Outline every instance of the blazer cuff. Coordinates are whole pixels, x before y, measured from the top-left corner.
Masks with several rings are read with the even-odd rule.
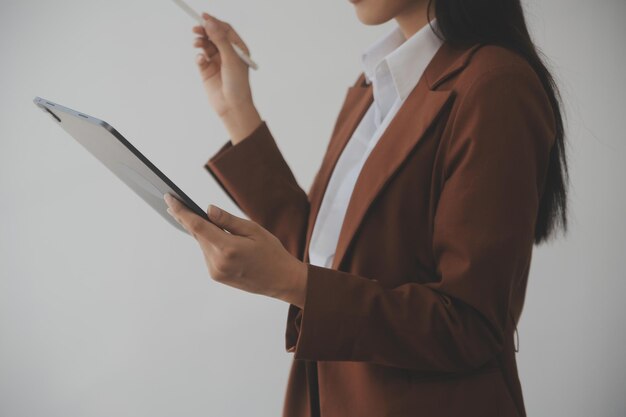
[[[367,325],[367,311],[353,308],[360,303],[349,303],[345,302],[361,292],[355,290],[359,287],[378,284],[368,279],[349,275],[330,269],[307,263],[307,282],[304,309],[299,311],[299,315],[294,322],[294,326],[298,332],[291,340],[295,339],[295,346],[288,346],[288,351],[294,352],[294,359],[319,360],[338,360],[351,358],[363,326]]]
[[[294,215],[293,211],[301,211],[308,203],[307,196],[299,186],[288,165],[284,159],[265,121],[263,121],[252,133],[240,142],[233,145],[230,140],[226,143],[205,163],[204,167],[214,178],[223,190],[245,214],[273,232],[272,228],[276,218],[284,214]]]

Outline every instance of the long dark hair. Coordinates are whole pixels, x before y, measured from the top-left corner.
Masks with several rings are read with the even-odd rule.
[[[529,34],[520,0],[436,0],[434,6],[439,32],[430,26],[440,38],[454,45],[464,45],[476,43],[494,44],[508,48],[523,56],[535,70],[550,100],[556,121],[556,135],[555,142],[550,154],[549,165],[543,194],[540,201],[535,231],[535,245],[550,239],[560,224],[565,234],[567,230],[567,190],[569,179],[565,148],[565,134],[561,106],[562,100],[554,79],[541,58],[542,54],[534,44]],[[428,21],[431,21],[430,13],[432,0],[428,0]]]

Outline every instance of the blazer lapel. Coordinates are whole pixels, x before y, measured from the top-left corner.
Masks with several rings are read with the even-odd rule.
[[[409,95],[390,123],[369,155],[362,168],[349,201],[331,268],[338,269],[354,236],[373,201],[381,192],[388,181],[424,136],[429,128],[445,106],[455,96],[452,90],[435,90],[438,86],[450,76],[464,68],[473,52],[479,48],[480,43],[464,49],[456,49],[445,42],[430,62],[418,83]],[[304,257],[304,262],[309,262],[308,253],[312,232],[330,177],[340,155],[373,100],[373,90],[371,85],[364,84],[364,75],[361,74],[356,84],[349,88],[340,113],[340,117],[347,112],[344,120],[339,123],[330,143],[325,157],[309,193],[310,209]]]
[[[361,170],[350,198],[343,224],[340,233],[336,251],[331,268],[338,268],[347,249],[367,211],[376,197],[380,193],[384,186],[424,135],[429,127],[452,95],[452,91],[430,91],[423,79],[410,94],[388,126],[370,153]]]
[[[338,116],[339,121],[334,133],[330,140],[328,148],[319,170],[310,188],[309,194],[310,208],[306,239],[304,258],[304,262],[309,262],[308,253],[313,227],[321,205],[322,200],[329,182],[332,173],[339,157],[365,113],[373,101],[373,90],[371,85],[365,84],[365,78],[363,73],[361,73],[356,83],[347,89],[346,95]]]

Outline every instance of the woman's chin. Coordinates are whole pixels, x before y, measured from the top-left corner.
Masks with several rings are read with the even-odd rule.
[[[366,25],[378,25],[387,22],[390,18],[385,18],[375,13],[371,13],[371,11],[359,9],[358,4],[356,8],[355,6],[357,17],[362,23]]]
[[[385,10],[380,10],[376,3],[372,4],[366,0],[349,0],[354,6],[356,14],[358,18],[363,24],[370,25],[376,25],[384,23],[388,21],[394,17],[391,9],[389,12],[385,13]]]

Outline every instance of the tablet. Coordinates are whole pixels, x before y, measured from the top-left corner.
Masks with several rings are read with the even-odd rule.
[[[33,102],[45,112],[87,150],[100,161],[168,222],[183,232],[188,233],[167,211],[167,205],[163,199],[164,193],[169,193],[176,197],[195,213],[208,221],[208,215],[164,174],[115,129],[105,121],[96,118],[42,98],[36,97]]]

